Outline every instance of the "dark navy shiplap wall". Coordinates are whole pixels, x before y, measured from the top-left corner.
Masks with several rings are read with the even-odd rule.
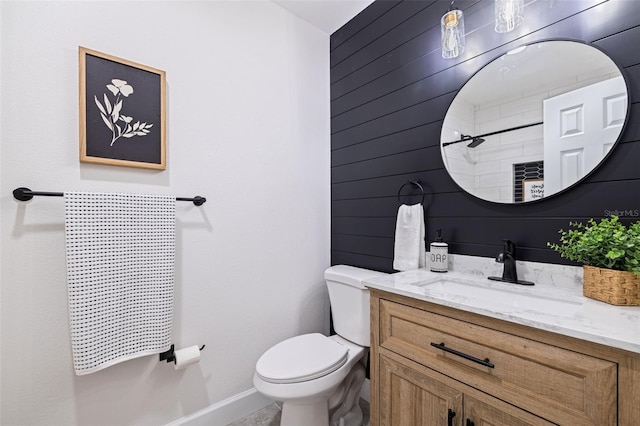
[[[392,271],[393,250],[398,189],[409,179],[421,179],[426,191],[427,245],[440,227],[452,253],[494,257],[501,247],[503,237],[517,242],[520,260],[568,264],[546,246],[547,241],[557,241],[559,228],[566,229],[569,221],[606,217],[610,211],[640,211],[640,0],[540,0],[529,2],[525,10],[525,24],[512,33],[498,34],[493,29],[493,0],[461,0],[454,3],[465,12],[466,50],[458,59],[441,58],[439,22],[450,1],[376,1],[331,36],[331,124],[332,264],[347,264],[388,272]],[[604,164],[577,187],[558,195],[532,204],[516,205],[495,204],[475,198],[461,190],[448,175],[442,161],[439,147],[441,126],[448,106],[462,85],[485,64],[521,44],[556,38],[579,40],[601,48],[621,67],[630,89],[629,120],[620,141]],[[628,214],[623,220],[628,222],[638,219]],[[414,202],[418,200],[404,197],[402,201]]]

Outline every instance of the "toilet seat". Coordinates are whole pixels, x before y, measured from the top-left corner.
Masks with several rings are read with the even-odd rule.
[[[348,350],[345,346],[318,333],[312,333],[294,337],[279,343],[265,352],[256,364],[256,373],[262,380],[272,383],[295,383],[312,380],[329,374],[344,365],[348,358]]]

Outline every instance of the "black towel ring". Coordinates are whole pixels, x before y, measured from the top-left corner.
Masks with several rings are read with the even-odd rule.
[[[420,180],[409,180],[403,184],[400,188],[397,195],[398,202],[402,204],[402,202],[400,198],[402,189],[407,185],[413,185],[417,186],[420,190],[422,194],[422,197],[421,204],[424,204],[425,196],[425,192],[423,187],[421,184]]]

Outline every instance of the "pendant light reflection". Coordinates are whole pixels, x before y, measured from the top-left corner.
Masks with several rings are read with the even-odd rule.
[[[465,46],[464,17],[463,12],[457,9],[453,9],[453,1],[450,10],[441,17],[441,36],[442,58],[454,58],[463,53]]]
[[[524,0],[495,0],[495,31],[499,33],[504,33],[512,31],[522,23],[524,19]]]

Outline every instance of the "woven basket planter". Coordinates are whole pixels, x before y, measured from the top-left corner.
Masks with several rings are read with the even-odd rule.
[[[640,276],[632,272],[624,271],[620,271],[595,267],[583,265],[584,277],[584,281],[583,292],[584,296],[614,305],[623,306],[640,306]]]

